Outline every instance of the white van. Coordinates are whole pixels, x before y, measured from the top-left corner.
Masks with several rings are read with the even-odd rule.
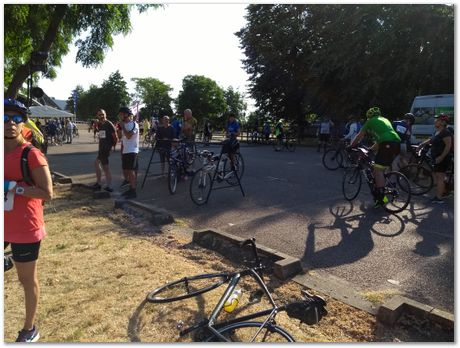
[[[434,116],[442,112],[448,115],[450,119],[449,124],[454,125],[454,94],[442,94],[438,95],[415,96],[410,112],[415,116],[415,123],[412,129],[412,133],[415,138],[412,143],[417,143],[424,139],[425,139],[432,135],[434,131]]]

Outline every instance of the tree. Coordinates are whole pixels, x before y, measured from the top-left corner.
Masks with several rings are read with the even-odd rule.
[[[191,109],[195,118],[201,123],[206,117],[215,125],[222,123],[223,125],[222,116],[227,108],[226,102],[224,96],[224,92],[222,88],[218,86],[216,82],[204,76],[194,75],[188,75],[183,79],[182,86],[182,90],[180,91],[176,101],[176,111],[181,114],[182,114],[185,109]]]
[[[245,120],[247,107],[247,103],[244,100],[243,96],[240,92],[236,91],[231,86],[226,90],[224,92],[224,97],[227,105],[226,110],[227,112],[231,112],[235,114],[241,120]]]
[[[256,105],[262,112],[297,121],[299,125],[305,124],[305,116],[312,113],[321,115],[328,114],[337,119],[343,119],[350,113],[362,115],[369,106],[379,105],[387,116],[399,116],[408,111],[410,103],[415,95],[425,94],[452,93],[454,84],[454,7],[447,5],[371,5],[367,4],[351,5],[282,5],[250,5],[247,9],[248,24],[237,33],[246,57],[243,63],[250,76],[250,93],[256,101]]]
[[[48,66],[47,77],[52,78],[56,76],[54,68],[60,66],[62,59],[69,51],[69,46],[74,42],[78,48],[76,60],[86,67],[98,66],[104,59],[105,52],[113,46],[113,36],[119,34],[125,35],[129,33],[131,26],[129,17],[131,9],[135,6],[141,13],[149,7],[156,7],[160,5],[135,5],[101,4],[92,5],[80,4],[4,4],[4,80],[7,87],[6,97],[15,97],[29,75],[44,70],[43,65],[46,59]],[[41,52],[40,58],[32,59],[33,52]],[[81,37],[84,33],[85,37]]]
[[[118,120],[118,111],[121,106],[126,106],[130,104],[130,97],[127,88],[127,84],[124,80],[118,70],[109,76],[107,80],[104,80],[101,87],[92,84],[86,92],[79,86],[76,87],[79,93],[79,97],[77,103],[77,117],[81,119],[87,119],[94,118],[97,110],[102,107],[106,112],[107,118],[113,121]],[[68,100],[67,103],[71,105],[73,111],[73,96],[71,95]]]
[[[173,116],[173,111],[171,107],[171,103],[173,100],[169,94],[173,89],[168,85],[155,78],[131,78],[136,84],[135,89],[136,95],[146,106],[142,108],[140,114],[142,118],[146,117],[148,118],[156,112],[158,112],[160,116],[166,115]]]

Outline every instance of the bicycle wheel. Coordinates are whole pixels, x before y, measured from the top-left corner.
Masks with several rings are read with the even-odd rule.
[[[230,158],[226,157],[223,161],[224,162],[223,169],[223,176],[229,185],[235,186],[238,185],[238,180],[231,168],[231,162]],[[238,175],[240,182],[242,179],[242,177],[244,173],[244,161],[242,156],[239,152],[234,154],[236,172]]]
[[[343,161],[342,155],[339,150],[333,149],[328,149],[324,154],[322,160],[324,166],[329,170],[337,170],[341,165]]]
[[[194,163],[196,156],[196,146],[193,142],[193,144],[187,144],[186,151],[186,162],[188,165],[192,165]]]
[[[428,192],[432,189],[433,185],[433,179],[432,172],[423,166],[418,164],[410,164],[402,167],[399,171],[408,179],[411,186],[411,193],[414,195],[420,195],[424,194]]]
[[[344,173],[343,177],[342,188],[343,194],[346,200],[351,201],[355,199],[359,194],[362,183],[362,177],[360,172],[359,167],[349,167]]]
[[[388,201],[384,206],[385,210],[390,213],[398,213],[404,210],[408,205],[410,201],[411,197],[411,186],[408,180],[404,175],[399,172],[390,172],[385,174],[385,196]]]
[[[178,178],[179,172],[177,165],[174,163],[170,163],[168,171],[168,189],[170,193],[171,194],[175,194],[177,187]]]
[[[224,336],[227,341],[234,342],[276,342],[280,343],[289,342],[295,342],[294,338],[286,331],[282,328],[274,324],[269,323],[256,335],[257,332],[263,324],[262,322],[241,322],[226,326],[218,330],[219,333]],[[205,342],[217,342],[224,341],[222,338],[212,335],[205,340]]]
[[[168,283],[153,290],[147,296],[147,301],[154,303],[166,303],[190,298],[214,289],[228,281],[229,277],[228,273],[211,273],[209,274],[204,274],[181,278],[181,279]]]
[[[190,183],[190,196],[193,202],[198,205],[202,205],[206,203],[209,192],[211,188],[211,176],[209,173],[202,170],[199,170],[194,174]]]

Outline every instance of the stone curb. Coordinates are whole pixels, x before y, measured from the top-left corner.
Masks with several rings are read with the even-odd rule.
[[[263,254],[269,256],[276,261],[274,263],[274,274],[279,278],[284,280],[293,276],[302,271],[301,263],[299,259],[295,258],[262,245],[258,244],[256,249]],[[206,229],[193,232],[193,242],[206,247],[210,244],[205,240],[209,237],[223,239],[237,245],[246,239],[231,234],[220,231]]]
[[[54,178],[55,178],[55,182],[61,184],[72,184],[72,178],[67,176],[63,174],[58,172],[52,171],[51,173]]]
[[[433,307],[410,299],[402,296],[395,296],[378,308],[377,319],[381,322],[390,326],[394,324],[403,313],[409,313],[419,317],[426,318],[441,325],[442,326],[450,329],[454,329],[454,315],[445,311],[440,310]]]
[[[141,210],[147,213],[149,219],[155,226],[169,224],[175,221],[173,217],[169,212],[162,208],[152,205],[141,203],[136,201],[120,199],[115,199],[115,208],[119,208],[124,210],[128,210],[133,209]]]

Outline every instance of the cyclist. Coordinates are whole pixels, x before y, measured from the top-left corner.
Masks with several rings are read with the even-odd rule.
[[[349,118],[349,122],[346,127],[347,131],[347,133],[343,138],[343,140],[351,141],[358,133],[360,130],[362,126],[358,118],[354,115],[350,115]]]
[[[231,112],[228,117],[228,120],[226,134],[227,138],[223,141],[222,153],[228,154],[231,162],[231,171],[235,170],[235,154],[240,146],[237,138],[240,134],[240,125],[236,118],[235,113]]]
[[[415,116],[411,113],[406,113],[403,118],[403,120],[393,122],[393,127],[396,132],[399,136],[401,140],[400,147],[400,153],[394,160],[392,164],[392,169],[397,170],[406,164],[405,158],[407,155],[408,149],[410,149],[411,143],[412,126],[415,121]]]
[[[270,136],[271,130],[270,125],[268,121],[265,121],[263,128],[263,130],[264,140],[268,142]]]
[[[375,190],[373,194],[376,208],[385,205],[384,188],[385,183],[384,174],[384,170],[390,166],[391,166],[393,159],[400,153],[400,138],[394,130],[390,121],[381,115],[381,110],[377,107],[371,107],[366,113],[367,120],[366,122],[358,133],[353,139],[349,147],[354,147],[362,140],[367,133],[371,135],[374,138],[375,144],[371,147],[378,150],[375,157],[375,163],[373,167],[373,172],[375,180]]]
[[[444,203],[443,197],[445,190],[445,175],[452,159],[453,134],[447,129],[449,118],[446,114],[442,113],[435,116],[435,120],[434,124],[436,131],[433,137],[421,143],[418,147],[419,149],[428,144],[431,144],[431,155],[434,166],[433,170],[436,188],[436,195],[431,200],[432,203]]]
[[[326,116],[324,117],[323,117],[318,129],[317,136],[318,134],[318,147],[317,152],[320,152],[321,146],[322,144],[323,146],[324,151],[326,151],[326,147],[329,140],[330,140],[331,134],[331,129],[334,125],[334,123]]]
[[[284,139],[285,135],[284,125],[283,124],[284,121],[281,117],[275,126],[275,136],[277,140],[277,146],[275,147],[275,151],[281,151],[283,139]]]

